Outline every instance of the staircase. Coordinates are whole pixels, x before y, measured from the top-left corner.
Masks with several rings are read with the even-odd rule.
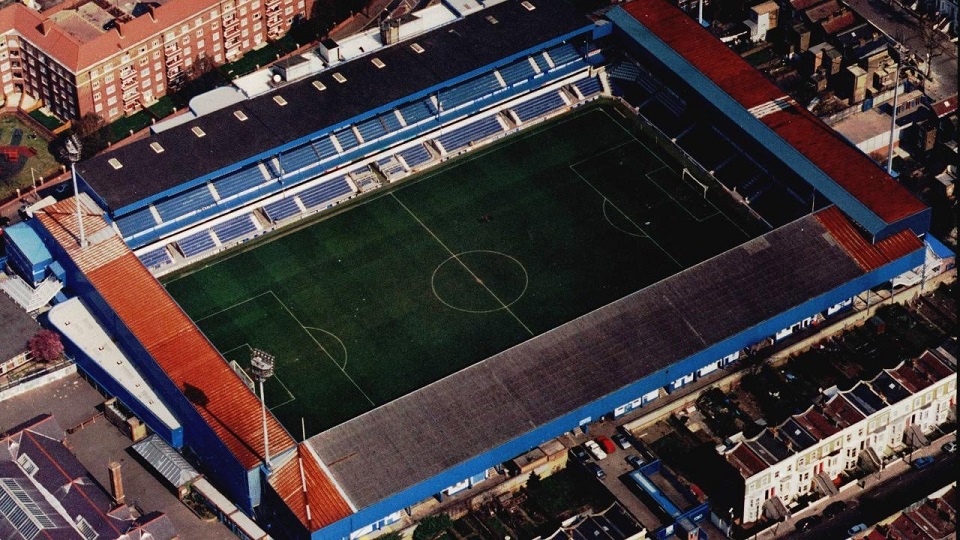
[[[14,275],[0,282],[0,288],[26,311],[30,313],[38,310],[49,303],[63,287],[62,283],[54,276],[49,276],[35,289],[18,276]]]

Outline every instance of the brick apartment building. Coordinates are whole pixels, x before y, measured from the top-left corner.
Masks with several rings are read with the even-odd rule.
[[[147,2],[128,0],[26,0],[0,8],[0,86],[7,101],[23,93],[42,100],[56,116],[66,119],[76,119],[91,111],[109,122],[123,115],[136,112],[182,84],[190,67],[198,58],[205,57],[218,64],[237,59],[244,53],[270,40],[284,36],[296,18],[309,16],[315,0],[154,0]]]

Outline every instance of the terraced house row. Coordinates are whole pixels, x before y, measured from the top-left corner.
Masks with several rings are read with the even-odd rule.
[[[76,119],[91,111],[110,121],[140,110],[182,85],[191,66],[201,58],[210,58],[216,65],[235,60],[244,53],[286,33],[297,18],[309,16],[315,0],[162,0],[122,3],[103,0],[45,0],[41,2],[13,3],[0,10],[0,84],[6,104],[17,105],[25,95],[40,100],[62,119]]]

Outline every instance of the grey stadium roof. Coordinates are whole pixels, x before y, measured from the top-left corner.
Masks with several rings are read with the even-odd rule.
[[[415,485],[637,381],[864,274],[860,268],[812,214],[722,254],[367,413],[312,437],[309,441],[351,501],[361,509]]]
[[[592,24],[562,0],[530,0],[538,8],[528,12],[517,0],[508,0],[411,39],[262,95],[79,163],[77,171],[114,211],[187,182],[370,111]],[[189,131],[196,125],[207,134],[200,139]],[[232,113],[241,108],[249,119],[241,122]],[[159,142],[165,151],[158,154],[149,147],[152,142]],[[333,72],[340,72],[347,80],[342,85],[333,79]],[[419,43],[424,52],[419,54],[408,48],[411,42]],[[116,157],[123,165],[117,171],[107,161]],[[328,89],[320,92],[311,84],[319,79]],[[280,106],[273,99],[274,95],[282,95],[288,105]],[[377,56],[385,65],[378,69],[369,60]],[[486,17],[493,17],[498,23],[492,24]]]
[[[4,329],[0,333],[0,362],[4,362],[27,350],[29,340],[40,328],[39,324],[29,315],[13,300],[4,293],[0,291],[0,328]]]

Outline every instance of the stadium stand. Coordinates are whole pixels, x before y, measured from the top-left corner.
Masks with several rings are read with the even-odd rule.
[[[251,214],[244,214],[213,226],[212,229],[215,234],[222,244],[244,236],[256,231],[257,228],[252,219]]]
[[[334,135],[339,143],[342,150],[346,151],[356,147],[360,144],[356,136],[351,128],[347,127],[335,132]]]
[[[139,256],[139,258],[144,265],[149,268],[156,268],[173,262],[173,261],[165,246],[162,248],[147,252]]]
[[[221,198],[228,198],[263,184],[267,181],[257,163],[254,166],[241,170],[219,179],[213,181],[212,183],[215,189]]]
[[[505,83],[509,86],[525,81],[535,76],[536,74],[527,56],[517,61],[498,70]]]
[[[387,130],[379,116],[377,116],[357,124],[357,129],[362,139],[366,142],[368,142],[383,136],[387,134]]]
[[[393,111],[392,111],[382,114],[378,117],[386,128],[388,132],[392,132],[400,130],[403,127],[396,115]]]
[[[284,173],[288,173],[310,167],[314,166],[319,160],[317,153],[314,151],[313,146],[308,144],[280,154],[279,158]]]
[[[301,191],[297,196],[306,207],[312,209],[329,203],[353,191],[345,176],[342,176],[335,179],[329,180]]]
[[[193,257],[217,246],[211,235],[209,230],[204,230],[179,240],[176,243],[178,247],[185,257]]]
[[[178,217],[201,209],[216,203],[206,183],[174,197],[155,203],[155,207],[163,221],[169,221]]]
[[[412,169],[429,162],[433,159],[432,155],[429,152],[421,143],[417,145],[402,151],[397,154],[406,164],[408,168]]]
[[[584,98],[588,98],[601,92],[602,88],[601,84],[598,78],[594,77],[588,77],[590,78],[583,79],[574,83],[574,85],[579,92]]]
[[[122,235],[126,237],[131,236],[150,229],[154,227],[158,224],[153,214],[148,207],[145,209],[117,218],[116,223],[119,228]]]
[[[424,99],[402,106],[399,110],[408,126],[432,117],[437,112],[429,99]]]
[[[540,53],[538,53],[533,55],[534,60],[542,73],[550,70],[551,68],[545,57]]]
[[[502,127],[495,117],[490,116],[471,123],[444,134],[437,138],[437,140],[447,152],[452,152],[467,146],[470,144],[488,137],[502,130]]]
[[[569,64],[580,59],[580,57],[573,44],[567,43],[548,50],[547,53],[550,57],[556,66],[561,66]]]
[[[324,135],[312,141],[311,143],[314,149],[319,156],[321,160],[327,159],[336,155],[337,151],[328,135]]]
[[[463,104],[486,96],[497,90],[503,89],[499,81],[493,73],[488,73],[439,92],[439,100],[443,109],[448,110]]]
[[[271,221],[275,223],[279,221],[295,215],[301,212],[300,208],[297,204],[295,198],[286,198],[264,205],[263,209],[266,215]]]
[[[380,186],[380,180],[370,168],[368,164],[349,172],[349,175],[353,180],[358,189],[363,192],[373,189]]]
[[[403,166],[399,161],[396,156],[389,156],[391,157],[381,159],[376,162],[377,169],[386,176],[388,180],[394,180],[401,176],[406,172]]]
[[[522,122],[526,122],[536,118],[553,112],[565,106],[565,103],[557,92],[550,92],[520,103],[512,108]]]

